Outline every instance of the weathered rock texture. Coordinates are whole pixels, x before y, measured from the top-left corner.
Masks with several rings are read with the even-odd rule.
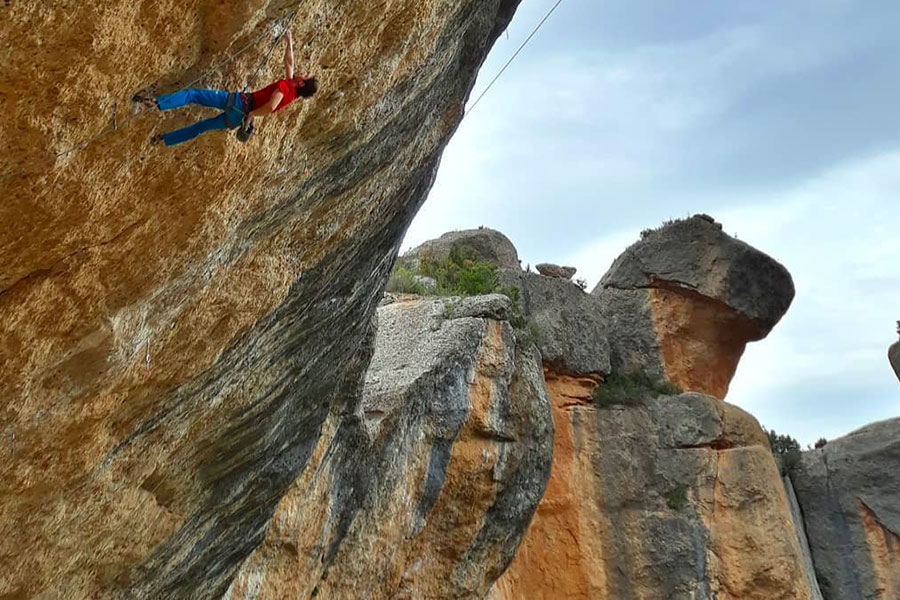
[[[554,463],[547,491],[516,559],[491,593],[494,599],[596,599],[625,600],[642,598],[693,599],[803,599],[812,597],[804,570],[801,547],[793,532],[789,506],[766,437],[754,418],[737,408],[698,393],[656,398],[638,406],[598,408],[590,404],[590,382],[547,373],[556,430]]]
[[[696,391],[724,398],[746,343],[764,338],[789,307],[795,288],[787,270],[772,258],[722,232],[721,226],[705,215],[698,216],[669,223],[656,230],[648,230],[614,262],[592,293],[602,301],[609,330],[613,369],[624,371],[642,370],[665,377],[682,389]]]
[[[534,337],[545,363],[552,365],[556,371],[584,375],[604,375],[610,373],[610,354],[606,325],[603,319],[601,303],[570,281],[546,277],[516,269],[498,269],[498,280],[501,287],[518,289],[517,303],[527,322],[522,327]]]
[[[801,549],[805,573],[811,593],[812,600],[824,600],[817,579],[802,514],[791,479],[787,474],[783,474],[782,479],[791,513],[791,519],[794,527],[795,533]]]
[[[803,453],[801,465],[790,474],[802,512],[815,566],[826,598],[846,600],[897,600],[900,596],[900,474],[900,419],[893,419],[869,425],[837,440],[830,441],[821,449]]]
[[[339,0],[190,0],[179,2],[112,0],[101,2],[8,2],[0,6],[3,66],[0,185],[0,436],[4,458],[0,463],[0,598],[219,598],[246,559],[262,542],[276,507],[297,480],[324,485],[315,492],[327,529],[306,532],[299,539],[326,539],[307,557],[327,569],[339,556],[379,465],[358,455],[370,442],[358,410],[360,383],[372,349],[370,323],[403,233],[426,195],[446,142],[462,116],[463,104],[487,49],[511,18],[518,0],[399,0],[379,4]],[[277,18],[293,10],[298,66],[320,76],[320,94],[265,121],[248,145],[218,132],[173,149],[150,148],[149,136],[207,114],[192,110],[130,117],[128,98],[140,88],[174,91],[220,64],[196,85],[238,89],[268,51],[269,37],[238,53]],[[277,77],[280,62],[276,54],[260,79]],[[329,464],[330,486],[312,471]]]
[[[356,441],[352,454],[337,452],[321,442],[306,476],[294,485],[279,506],[265,544],[249,559],[232,588],[229,598],[307,598],[314,591],[324,598],[481,598],[511,560],[546,485],[551,461],[552,421],[537,352],[518,348],[508,321],[467,316],[446,318],[448,300],[401,302],[380,308],[376,350],[366,377],[361,419],[369,435]],[[496,296],[468,300],[470,311],[494,313]],[[358,504],[351,521],[340,523],[340,502]],[[345,478],[347,472],[368,474],[356,481]],[[323,549],[329,560],[322,564]]]
[[[503,234],[495,230],[481,227],[477,229],[448,232],[434,240],[430,240],[404,254],[404,260],[409,261],[415,261],[424,258],[436,261],[446,259],[455,245],[473,253],[476,259],[488,262],[504,268],[520,268],[517,251],[511,241]]]
[[[577,270],[576,268],[567,266],[561,266],[549,263],[538,263],[535,267],[540,274],[545,276],[569,280],[573,277]]]

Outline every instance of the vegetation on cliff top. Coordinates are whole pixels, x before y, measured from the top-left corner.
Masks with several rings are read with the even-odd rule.
[[[626,373],[611,372],[594,393],[594,400],[597,408],[604,408],[614,405],[636,405],[649,398],[653,398],[663,395],[676,395],[683,392],[679,388],[666,380],[661,378],[655,378],[643,372],[637,371]]]

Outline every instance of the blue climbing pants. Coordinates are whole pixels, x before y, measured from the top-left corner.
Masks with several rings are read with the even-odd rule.
[[[224,111],[217,116],[200,121],[192,125],[162,135],[165,146],[173,146],[190,140],[208,131],[229,129],[229,121],[233,127],[241,123],[246,111],[241,95],[237,94],[233,108],[229,112],[227,122],[225,111],[228,98],[231,93],[217,90],[187,89],[170,94],[161,96],[156,99],[160,109],[164,111],[179,108],[189,104],[195,104],[218,109]]]

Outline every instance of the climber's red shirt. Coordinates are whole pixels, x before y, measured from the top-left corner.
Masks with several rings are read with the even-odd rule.
[[[284,95],[275,111],[280,110],[295,100],[297,96],[295,83],[288,79],[281,79],[260,90],[255,91],[251,93],[254,108],[257,108],[269,102],[272,94],[276,89]]]

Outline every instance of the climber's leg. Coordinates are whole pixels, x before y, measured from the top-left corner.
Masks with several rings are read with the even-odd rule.
[[[173,93],[160,96],[156,99],[157,105],[163,111],[179,108],[188,104],[196,104],[221,110],[225,109],[229,93],[224,91],[199,89],[185,89]]]
[[[162,135],[161,140],[168,146],[173,146],[190,140],[208,131],[228,129],[224,113],[222,113],[217,116],[196,123],[183,128]]]

